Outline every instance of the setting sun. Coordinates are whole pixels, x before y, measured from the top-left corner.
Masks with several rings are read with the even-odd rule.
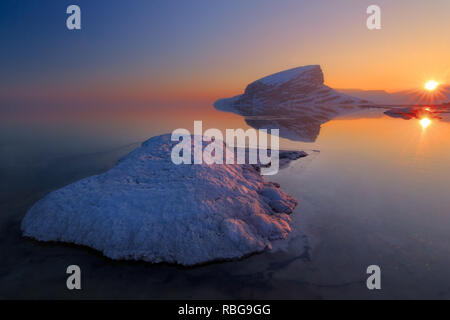
[[[433,80],[428,81],[425,85],[425,89],[429,91],[432,91],[436,89],[439,84],[439,83]]]

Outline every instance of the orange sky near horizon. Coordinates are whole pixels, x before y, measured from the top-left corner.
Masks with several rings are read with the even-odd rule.
[[[367,0],[354,5],[361,15],[351,15],[352,19],[347,19],[350,13],[340,10],[338,1],[332,6],[325,6],[310,13],[329,21],[325,23],[302,25],[301,21],[290,20],[288,15],[285,20],[278,20],[260,32],[251,31],[249,36],[255,33],[250,44],[247,37],[241,37],[242,43],[236,43],[237,51],[228,48],[227,55],[220,55],[220,64],[216,57],[223,48],[214,48],[206,54],[196,58],[181,68],[175,64],[176,71],[167,73],[159,78],[159,83],[152,83],[160,94],[195,98],[226,97],[241,93],[250,82],[270,74],[302,65],[319,64],[323,70],[326,84],[334,88],[345,89],[384,90],[390,92],[413,89],[421,91],[428,80],[434,80],[442,84],[450,84],[450,42],[445,30],[450,30],[450,2],[446,1],[427,2],[379,1],[382,11],[382,30],[369,31],[365,25],[366,20],[365,9]],[[145,92],[146,82],[144,75],[134,88],[138,92]],[[309,33],[314,33],[314,38],[309,37]],[[305,42],[312,43],[305,46]]]
[[[109,58],[98,53],[97,61],[72,69],[61,67],[34,74],[22,71],[25,80],[15,83],[7,82],[0,87],[0,96],[9,99],[19,98],[29,101],[40,99],[45,102],[54,100],[69,101],[75,100],[141,102],[214,100],[235,95],[243,92],[247,84],[267,75],[298,66],[313,64],[321,65],[327,85],[339,89],[385,90],[389,92],[411,89],[423,89],[424,84],[431,79],[443,84],[450,84],[450,43],[447,33],[450,28],[450,1],[443,0],[429,1],[395,1],[381,0],[377,1],[382,10],[382,29],[370,31],[366,26],[366,7],[373,2],[344,0],[317,2],[308,6],[296,1],[287,1],[261,12],[255,12],[253,17],[247,12],[235,20],[246,28],[233,30],[233,20],[216,25],[208,20],[221,34],[202,32],[209,25],[199,25],[193,42],[182,42],[181,38],[165,39],[169,50],[158,56],[152,56],[138,47],[116,57]],[[154,49],[149,41],[149,52]]]

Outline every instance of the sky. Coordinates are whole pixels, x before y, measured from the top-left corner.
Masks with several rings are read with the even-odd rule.
[[[137,102],[190,101],[216,99],[241,93],[247,84],[266,75],[290,68],[310,64],[321,64],[327,84],[335,88],[379,89],[393,91],[421,87],[426,80],[434,79],[442,83],[450,83],[450,41],[448,34],[450,27],[450,0],[421,1],[415,0],[319,0],[315,1],[287,0],[223,0],[209,1],[205,0],[177,1],[171,0],[95,1],[79,0],[63,1],[1,0],[0,8],[0,103],[16,101],[66,102],[71,101]],[[381,8],[382,30],[369,31],[366,26],[366,7],[377,3]],[[81,30],[70,31],[66,27],[66,7],[75,3],[81,7]]]

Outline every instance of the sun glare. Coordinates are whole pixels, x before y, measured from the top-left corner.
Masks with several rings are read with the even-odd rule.
[[[430,126],[431,122],[431,120],[427,118],[424,118],[420,120],[420,125],[421,125],[423,129],[425,129]]]
[[[428,81],[425,85],[425,89],[429,91],[434,91],[437,87],[439,84],[439,83],[433,80]]]

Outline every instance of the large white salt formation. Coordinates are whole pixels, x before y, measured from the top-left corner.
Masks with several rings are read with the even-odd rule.
[[[281,136],[291,139],[310,142],[317,138],[321,124],[341,115],[361,109],[370,105],[368,101],[346,95],[324,85],[324,78],[323,73],[319,65],[310,65],[296,68],[280,72],[263,78],[253,82],[247,86],[244,93],[233,98],[221,99],[214,104],[215,108],[222,111],[231,111],[245,116],[248,124],[256,128],[279,128]]]
[[[140,147],[123,158],[110,170],[102,174],[89,177],[52,192],[35,204],[28,212],[22,222],[23,235],[44,241],[60,241],[84,245],[101,251],[104,255],[113,259],[129,259],[192,265],[215,260],[238,258],[270,248],[274,240],[286,238],[290,230],[290,214],[298,202],[279,189],[279,185],[264,180],[255,165],[212,164],[175,165],[171,161],[171,149],[178,142],[172,142],[169,134],[149,139]],[[302,155],[293,155],[293,159]]]

